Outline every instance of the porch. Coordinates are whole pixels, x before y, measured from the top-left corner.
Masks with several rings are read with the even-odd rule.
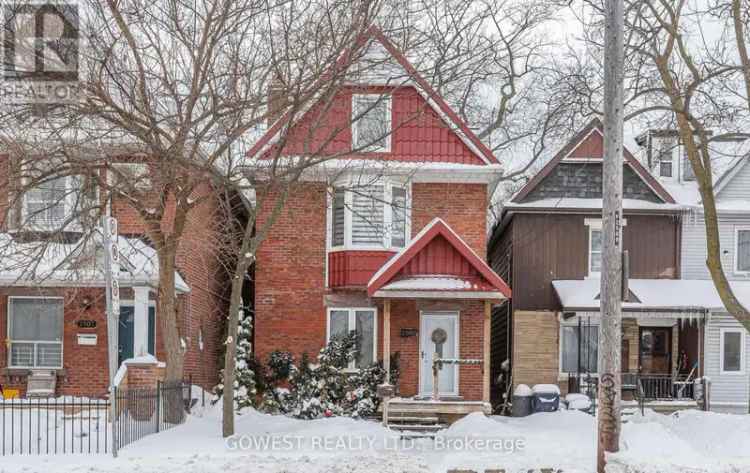
[[[383,265],[369,280],[367,294],[382,306],[382,362],[387,374],[385,379],[390,379],[392,349],[400,353],[400,386],[383,385],[381,394],[384,399],[384,422],[402,430],[432,431],[469,413],[490,411],[490,321],[492,304],[510,298],[510,289],[445,222],[436,218],[418,234],[409,245]]]

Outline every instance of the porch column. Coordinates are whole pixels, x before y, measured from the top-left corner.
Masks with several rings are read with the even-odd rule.
[[[492,303],[487,299],[484,304],[484,319],[483,342],[483,393],[482,400],[485,402],[490,402],[490,374],[491,370],[490,361],[490,348],[491,326],[491,317]]]
[[[383,364],[386,374],[386,378],[385,382],[386,384],[390,383],[390,339],[391,335],[390,324],[390,299],[384,299],[383,329]]]
[[[137,357],[148,354],[148,317],[149,291],[149,287],[134,287],[134,346],[133,355]]]

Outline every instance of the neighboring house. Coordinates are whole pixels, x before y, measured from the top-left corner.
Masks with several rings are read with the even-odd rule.
[[[748,143],[743,139],[725,139],[711,142],[711,151],[722,258],[723,267],[736,295],[746,307],[750,307],[750,172]],[[683,278],[710,281],[710,275],[706,265],[707,249],[703,209],[697,183],[676,132],[671,130],[660,130],[643,133],[637,140],[645,155],[643,163],[650,163],[654,173],[683,207],[681,265]],[[704,340],[704,372],[711,380],[711,405],[713,410],[748,413],[750,394],[750,371],[747,366],[747,355],[750,351],[750,335],[723,307],[713,294],[715,303],[705,305],[711,309],[706,320]]]
[[[601,122],[593,120],[565,145],[552,160],[503,206],[502,215],[492,234],[488,252],[492,267],[512,286],[513,300],[495,309],[493,317],[493,374],[504,360],[510,360],[513,385],[546,383],[559,384],[563,392],[580,389],[580,379],[598,375],[597,356],[602,238],[601,222],[603,134]],[[682,210],[671,195],[628,150],[623,149],[623,245],[630,255],[630,293],[623,312],[622,369],[626,388],[632,388],[636,372],[645,378],[656,380],[684,371],[700,358],[699,325],[695,320],[702,320],[706,310],[696,307],[696,298],[679,278],[681,273],[680,247]]]
[[[97,222],[89,221],[79,206],[86,202],[92,205],[103,205],[93,179],[62,177],[48,180],[33,188],[22,190],[19,182],[13,182],[14,157],[0,154],[0,333],[4,334],[4,347],[0,352],[0,386],[25,394],[30,375],[34,370],[55,371],[57,395],[104,395],[109,387],[106,310],[101,239],[86,232],[98,233]],[[180,327],[185,353],[185,376],[209,389],[217,382],[217,362],[221,348],[221,330],[226,305],[220,265],[212,245],[217,243],[210,223],[216,216],[216,203],[208,198],[206,203],[196,208],[190,216],[177,260],[176,284]],[[166,360],[156,306],[158,290],[158,265],[156,253],[145,235],[145,228],[135,210],[122,197],[114,197],[106,211],[119,220],[121,307],[118,344],[120,361],[152,353],[161,361]],[[113,163],[121,172],[117,175],[139,180],[138,191],[151,192],[148,165],[141,162]],[[208,186],[200,192],[214,192]]]
[[[381,68],[353,78],[332,100],[312,105],[297,121],[283,115],[249,153],[259,164],[272,150],[284,157],[304,157],[308,146],[331,158],[305,174],[258,250],[255,268],[255,354],[264,361],[272,351],[290,351],[298,361],[304,352],[314,357],[332,336],[354,330],[360,334],[361,355],[352,368],[380,361],[389,368],[391,353],[400,353],[400,396],[424,398],[432,397],[432,362],[435,352],[443,358],[481,359],[481,365],[443,366],[439,379],[440,399],[472,402],[484,409],[489,398],[489,328],[491,304],[511,297],[507,286],[484,262],[487,234],[487,206],[491,184],[503,169],[499,162],[379,30],[372,28],[360,44],[363,60],[374,57],[382,61]],[[276,139],[287,126],[291,129],[282,149]],[[269,208],[259,210],[258,226],[269,219]],[[324,131],[333,131],[332,139],[326,141]],[[351,70],[362,70],[357,63]]]

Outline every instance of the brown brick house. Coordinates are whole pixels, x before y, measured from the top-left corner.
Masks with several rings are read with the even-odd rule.
[[[511,363],[512,385],[545,383],[559,384],[563,391],[576,388],[581,376],[596,377],[599,315],[599,273],[601,266],[601,223],[603,135],[601,123],[594,119],[565,145],[549,163],[503,206],[502,217],[493,230],[488,252],[491,265],[513,288],[513,300],[495,309],[493,316],[493,367],[506,360]],[[624,304],[622,354],[623,384],[629,385],[636,373],[646,380],[647,375],[672,386],[676,375],[690,370],[700,358],[699,326],[706,312],[692,297],[674,296],[687,291],[686,281],[680,281],[681,208],[659,182],[625,148],[623,158],[624,174],[623,195],[624,203],[623,228],[624,248],[630,255],[630,295]]]
[[[0,330],[4,342],[0,354],[0,384],[4,389],[17,390],[24,396],[31,370],[53,370],[57,376],[56,394],[96,396],[106,393],[109,384],[106,310],[101,243],[91,222],[84,222],[72,196],[86,195],[89,189],[77,176],[51,179],[21,193],[12,176],[13,157],[0,154]],[[195,383],[210,389],[217,381],[220,341],[225,303],[223,275],[215,250],[215,229],[211,224],[217,216],[217,201],[207,198],[190,216],[177,260],[176,286],[178,297],[180,327],[185,349],[185,376],[192,376]],[[113,197],[106,210],[119,221],[119,249],[122,256],[121,275],[121,310],[118,345],[119,361],[145,354],[153,354],[160,362],[166,359],[157,311],[158,269],[155,251],[145,235],[145,228],[136,211],[122,197]],[[148,164],[124,159],[109,164],[142,179],[148,187]],[[207,185],[196,192],[213,194],[214,189]]]
[[[485,264],[488,186],[502,169],[498,161],[379,30],[373,28],[362,42],[363,56],[387,57],[384,67],[390,78],[373,72],[369,81],[361,79],[344,86],[329,103],[313,105],[300,119],[290,123],[286,115],[273,125],[250,153],[252,158],[263,159],[264,154],[275,150],[282,157],[305,155],[307,148],[332,157],[304,176],[258,250],[255,268],[255,350],[261,360],[274,350],[291,351],[298,359],[304,351],[314,356],[333,335],[356,329],[361,337],[360,365],[380,361],[389,368],[391,353],[400,353],[400,395],[407,397],[430,397],[432,393],[431,361],[436,351],[444,358],[468,358],[483,361],[478,366],[443,366],[439,380],[440,398],[484,402],[489,401],[489,318],[491,305],[511,296],[506,284]],[[374,136],[369,126],[385,131],[385,135],[362,149],[361,136]],[[274,137],[287,125],[291,129],[281,150]],[[362,102],[372,106],[358,119],[349,121]],[[267,220],[270,209],[260,209],[258,226]],[[319,130],[336,130],[331,140],[324,140]]]

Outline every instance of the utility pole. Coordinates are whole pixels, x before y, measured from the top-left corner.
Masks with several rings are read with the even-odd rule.
[[[111,433],[113,457],[118,457],[115,421],[118,414],[116,403],[116,387],[113,382],[118,369],[118,362],[119,352],[118,348],[120,303],[119,286],[120,256],[118,246],[118,224],[115,218],[108,216],[103,216],[102,222],[105,271],[104,271],[107,312],[107,332],[110,390]]]
[[[604,93],[604,152],[603,175],[603,207],[602,211],[603,245],[601,280],[601,319],[598,362],[600,377],[598,396],[599,405],[597,467],[598,473],[605,473],[606,454],[618,451],[621,426],[620,419],[621,389],[621,315],[623,295],[622,274],[622,200],[623,178],[623,129],[624,113],[623,109],[624,25],[624,13],[623,0],[605,0]]]

